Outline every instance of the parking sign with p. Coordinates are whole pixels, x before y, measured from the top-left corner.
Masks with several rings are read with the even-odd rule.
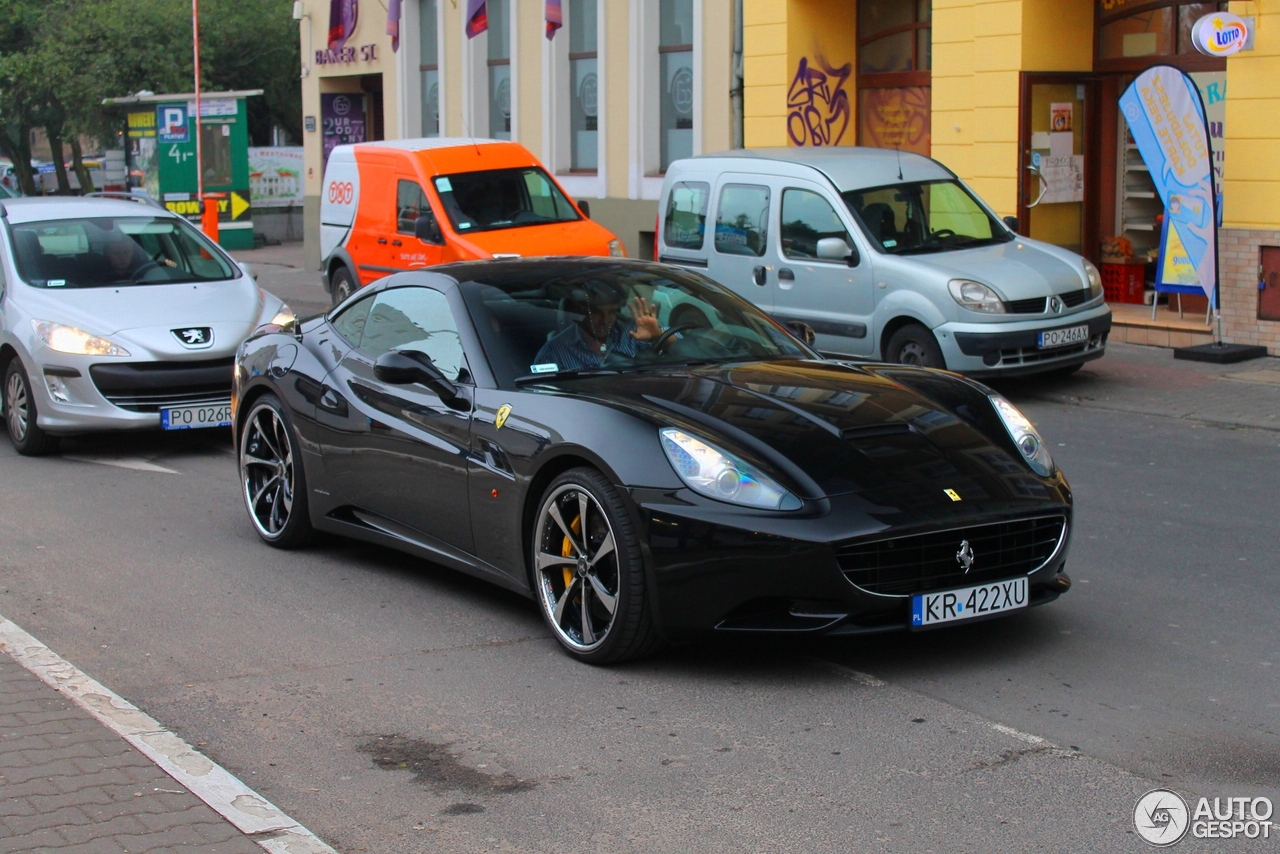
[[[177,105],[167,105],[159,108],[158,125],[158,135],[161,142],[184,143],[188,141],[188,135],[187,112],[185,106]]]

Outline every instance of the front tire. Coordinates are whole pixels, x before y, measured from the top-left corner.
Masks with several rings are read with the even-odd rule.
[[[531,551],[533,591],[545,621],[564,650],[577,660],[592,664],[615,663],[651,655],[661,644],[653,622],[638,538],[619,493],[598,470],[583,467],[570,470],[555,478],[544,493],[536,516]]]
[[[310,521],[305,476],[295,432],[286,408],[276,396],[268,394],[255,401],[243,424],[238,452],[243,497],[256,533],[264,542],[281,549],[298,548],[306,543],[313,531]]]
[[[896,331],[890,339],[886,348],[886,361],[894,363],[912,365],[928,368],[945,369],[945,359],[933,333],[924,326],[912,323],[907,325]]]
[[[7,431],[16,451],[23,456],[43,456],[55,452],[58,447],[58,439],[42,430],[38,424],[38,414],[31,385],[19,358],[15,356],[10,361],[4,373],[3,409]]]
[[[357,288],[354,278],[348,269],[344,266],[340,266],[334,271],[330,282],[333,305],[338,305],[354,293]]]

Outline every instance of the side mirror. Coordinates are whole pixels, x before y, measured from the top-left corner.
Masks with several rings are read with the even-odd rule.
[[[849,246],[844,239],[837,237],[821,238],[817,243],[816,250],[817,258],[821,260],[844,261],[851,267],[857,266],[860,260],[857,250]]]
[[[414,223],[414,233],[416,238],[424,243],[435,245],[442,245],[444,241],[439,225],[431,211],[422,211]]]
[[[808,324],[802,321],[795,320],[786,322],[786,325],[788,329],[810,347],[814,346],[816,335],[815,330]]]
[[[1020,224],[1019,219],[1015,216],[1006,216],[1002,218],[1004,223],[1013,233],[1018,233]]]
[[[397,351],[393,350],[379,356],[374,365],[374,375],[381,381],[396,385],[420,384],[434,392],[448,405],[460,397],[457,386],[446,378],[429,356],[418,351]]]
[[[259,278],[259,274],[257,270],[249,264],[244,262],[239,262],[239,265],[244,273],[246,275],[256,282]]]
[[[591,218],[589,202],[583,200],[577,201],[577,205],[583,216],[589,219]]]

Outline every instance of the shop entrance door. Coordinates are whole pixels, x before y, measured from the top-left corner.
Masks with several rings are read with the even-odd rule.
[[[1098,250],[1096,187],[1098,167],[1095,112],[1097,83],[1093,75],[1023,73],[1022,78],[1019,191],[1020,232],[1034,239],[1042,240],[1097,260]]]

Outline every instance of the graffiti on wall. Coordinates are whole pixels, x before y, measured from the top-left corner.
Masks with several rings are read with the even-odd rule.
[[[852,63],[847,63],[837,68],[829,64],[819,55],[812,66],[807,56],[801,58],[789,89],[787,99],[788,112],[787,127],[791,141],[798,146],[816,146],[839,145],[852,119],[849,97],[844,87],[852,73]]]
[[[859,143],[866,146],[899,149],[926,155],[930,154],[930,87],[901,87],[860,90],[859,119]]]

